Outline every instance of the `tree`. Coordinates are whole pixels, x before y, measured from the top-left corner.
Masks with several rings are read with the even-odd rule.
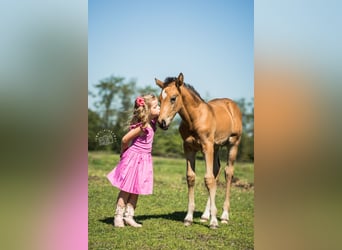
[[[124,77],[111,76],[102,80],[94,86],[98,89],[97,94],[91,93],[94,96],[99,98],[95,105],[98,113],[101,117],[104,122],[104,128],[111,133],[118,139],[122,137],[124,132],[125,126],[129,116],[128,111],[132,103],[133,96],[135,93],[136,82],[132,80],[126,84]],[[112,142],[111,148],[116,151],[120,152],[120,146],[117,140]]]
[[[242,113],[243,131],[249,135],[250,136],[254,136],[254,98],[249,102],[246,101],[245,98],[242,98],[236,101]]]
[[[183,143],[182,139],[178,130],[179,126],[181,120],[178,114],[170,125],[170,127],[166,131],[159,129],[156,131],[154,139],[153,150],[153,154],[156,155],[166,157],[181,157],[184,155],[183,150]]]
[[[98,132],[102,130],[105,126],[104,122],[101,118],[97,113],[93,111],[88,108],[88,150],[96,150],[98,145],[96,141],[96,136]]]
[[[248,102],[243,98],[237,101],[236,101],[242,113],[243,128],[243,132],[241,142],[239,147],[238,156],[238,160],[243,161],[254,161],[254,98],[249,102]]]
[[[116,111],[116,117],[114,118],[115,122],[113,127],[116,135],[118,138],[122,138],[125,133],[128,126],[128,122],[130,118],[133,109],[133,105],[136,92],[136,82],[132,80],[131,82],[125,83],[121,85],[118,94],[118,96],[120,100],[120,106]],[[112,149],[116,152],[120,152],[121,146],[119,142],[118,143],[114,143]]]
[[[160,92],[160,89],[156,87],[146,86],[147,87],[143,87],[138,89],[138,93],[141,95],[146,94],[153,94],[158,97]]]
[[[95,106],[101,110],[99,111],[104,113],[102,117],[105,123],[106,128],[110,128],[112,124],[112,122],[111,117],[115,116],[115,112],[116,110],[113,106],[115,98],[118,94],[120,90],[120,86],[123,84],[124,78],[122,77],[118,77],[112,76],[110,77],[100,81],[100,83],[94,86],[98,89],[98,95],[101,99],[99,101],[95,103]]]

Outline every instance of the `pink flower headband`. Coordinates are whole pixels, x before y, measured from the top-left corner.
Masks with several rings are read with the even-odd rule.
[[[135,101],[136,105],[140,107],[143,106],[144,106],[145,102],[144,98],[139,96],[140,97],[137,97]]]

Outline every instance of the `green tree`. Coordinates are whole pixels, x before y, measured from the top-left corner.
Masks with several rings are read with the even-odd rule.
[[[242,113],[243,127],[243,132],[241,142],[239,147],[238,158],[239,161],[254,161],[254,98],[252,98],[252,100],[248,102],[243,98],[236,101]]]
[[[93,150],[97,149],[98,144],[96,141],[96,137],[97,133],[103,129],[104,129],[105,125],[104,122],[99,115],[95,112],[88,108],[88,150]]]
[[[183,142],[178,129],[181,120],[179,116],[177,115],[174,120],[170,125],[170,127],[166,131],[159,129],[158,128],[155,134],[153,148],[153,154],[156,155],[166,157],[183,157],[184,153],[183,152]]]
[[[136,93],[136,82],[132,80],[130,82],[122,84],[119,89],[118,96],[120,100],[120,108],[119,106],[115,113],[116,117],[112,120],[115,120],[113,128],[117,137],[119,139],[116,144],[115,142],[113,145],[112,149],[116,152],[120,152],[121,149],[120,140],[124,135],[127,131],[128,122],[132,113],[134,104],[134,100]]]
[[[105,124],[106,128],[110,128],[112,126],[113,120],[110,118],[115,117],[116,110],[113,106],[115,103],[115,98],[119,93],[121,89],[120,87],[124,84],[124,78],[122,77],[118,77],[112,76],[100,81],[100,83],[95,85],[95,86],[98,90],[98,95],[97,95],[100,99],[99,101],[95,103],[95,106],[99,109],[100,113],[103,113],[102,117],[105,122]]]
[[[236,101],[242,113],[243,129],[243,131],[249,135],[250,136],[254,136],[254,98],[252,98],[252,100],[248,102],[247,102],[245,98],[242,98]]]
[[[111,131],[115,136],[117,140],[112,142],[111,149],[117,152],[121,151],[120,150],[120,140],[125,132],[125,128],[130,115],[130,111],[132,110],[134,97],[136,93],[136,84],[135,79],[125,83],[125,77],[119,77],[111,76],[102,80],[94,87],[98,89],[97,94],[91,93],[91,94],[99,99],[96,101],[95,106],[103,121],[105,125],[105,129]]]
[[[139,95],[148,94],[153,94],[158,97],[160,92],[160,89],[156,87],[148,86],[144,86],[146,87],[138,88],[138,91]]]

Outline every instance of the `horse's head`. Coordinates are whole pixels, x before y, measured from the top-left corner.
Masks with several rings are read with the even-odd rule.
[[[177,78],[167,78],[165,82],[155,79],[157,85],[162,89],[161,93],[159,97],[160,105],[160,113],[158,119],[158,123],[160,127],[165,130],[167,129],[178,111],[180,110],[183,105],[182,98],[180,92],[180,87],[184,84],[183,79],[183,75],[181,72]]]

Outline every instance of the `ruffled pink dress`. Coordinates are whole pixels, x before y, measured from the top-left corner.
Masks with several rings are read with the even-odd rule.
[[[144,133],[133,140],[131,146],[122,154],[119,164],[106,176],[113,186],[114,186],[125,192],[136,194],[147,195],[152,194],[153,190],[153,165],[151,151],[152,153],[152,146],[154,134],[156,127],[154,122],[150,125],[153,127],[142,128]],[[141,124],[138,124],[131,126],[131,129],[136,127],[141,126]]]

